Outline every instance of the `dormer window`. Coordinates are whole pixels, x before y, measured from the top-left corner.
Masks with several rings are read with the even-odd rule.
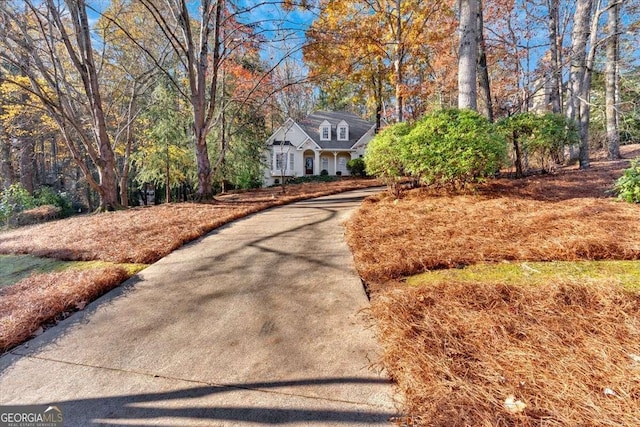
[[[337,139],[340,141],[345,141],[349,140],[349,131],[348,124],[344,121],[343,121],[338,124],[337,131]]]
[[[327,141],[331,140],[331,126],[329,122],[325,120],[320,126],[319,130],[320,134],[320,140],[323,141]]]

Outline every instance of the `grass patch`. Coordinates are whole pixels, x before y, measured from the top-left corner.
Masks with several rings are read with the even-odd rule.
[[[62,261],[46,258],[41,258],[28,255],[0,255],[0,288],[16,283],[29,276],[35,272],[39,273],[43,273],[62,270],[66,268],[69,263]]]
[[[405,282],[412,286],[427,286],[454,282],[468,284],[497,283],[522,286],[529,285],[541,285],[557,281],[562,282],[566,281],[587,283],[601,281],[609,281],[620,285],[629,290],[640,291],[640,261],[577,261],[575,262],[506,262],[495,264],[478,264],[459,269],[448,269],[431,271],[408,277]]]
[[[12,285],[30,276],[35,273],[44,273],[64,271],[69,269],[78,270],[83,270],[101,268],[116,266],[116,264],[102,261],[90,261],[86,262],[72,261],[62,261],[49,258],[45,258],[28,255],[0,255],[0,289],[6,286]],[[119,264],[118,266],[124,269],[130,276],[135,274],[145,268],[146,264]]]

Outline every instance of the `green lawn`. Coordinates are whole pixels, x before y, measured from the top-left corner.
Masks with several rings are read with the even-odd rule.
[[[579,261],[577,262],[505,262],[497,264],[478,264],[459,269],[435,270],[413,276],[407,279],[408,285],[417,286],[454,281],[468,283],[495,283],[531,285],[536,285],[552,281],[568,279],[586,282],[605,279],[611,279],[628,289],[640,291],[640,261]]]
[[[28,255],[0,255],[0,288],[14,284],[27,277],[35,273],[44,273],[62,271],[70,269],[74,269],[78,270],[96,268],[114,265],[119,265],[126,269],[130,274],[134,274],[146,267],[146,264],[117,264],[99,261],[90,261],[86,262],[72,261],[61,261],[49,258],[41,258]]]

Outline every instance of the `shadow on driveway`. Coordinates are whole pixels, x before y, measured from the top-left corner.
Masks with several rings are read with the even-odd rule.
[[[162,425],[186,425],[190,422],[210,421],[212,425],[226,425],[231,422],[255,423],[261,425],[276,425],[294,423],[305,425],[309,423],[353,424],[358,425],[385,425],[395,414],[383,408],[358,405],[351,402],[334,401],[335,405],[327,405],[327,401],[323,399],[314,404],[313,399],[281,393],[274,389],[281,387],[329,386],[348,383],[353,384],[385,384],[386,380],[370,378],[345,377],[341,378],[310,379],[287,381],[263,382],[196,387],[167,392],[123,395],[100,398],[95,398],[64,401],[56,403],[62,410],[69,425],[145,425],[150,420],[154,420]],[[228,400],[218,395],[227,393],[244,395],[248,392],[255,394],[265,393],[280,394],[282,405],[275,407],[249,405],[253,399],[241,400],[230,396]],[[206,400],[213,400],[215,404],[209,404]],[[302,399],[304,404],[297,404]],[[172,419],[164,421],[158,419]]]

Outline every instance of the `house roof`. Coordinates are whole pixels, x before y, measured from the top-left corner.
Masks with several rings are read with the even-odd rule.
[[[316,111],[297,123],[311,139],[323,149],[351,149],[376,123],[366,121],[357,115],[346,112],[338,112]],[[337,125],[344,120],[349,125],[349,140],[345,141],[337,141]],[[331,124],[331,140],[327,141],[321,140],[319,130],[320,126],[325,120]]]

